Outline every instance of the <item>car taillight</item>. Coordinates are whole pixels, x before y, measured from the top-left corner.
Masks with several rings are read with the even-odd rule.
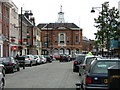
[[[10,66],[11,66],[14,64],[12,63],[7,64]]]
[[[86,67],[86,64],[83,64],[84,67]]]
[[[28,60],[31,60],[29,57]]]
[[[74,61],[74,64],[78,64],[78,62],[76,61]]]
[[[86,84],[91,84],[92,82],[92,81],[91,77],[87,76],[86,79]]]

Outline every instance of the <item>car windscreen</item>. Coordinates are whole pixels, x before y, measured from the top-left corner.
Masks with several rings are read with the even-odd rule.
[[[84,55],[80,55],[76,57],[76,59],[79,63],[83,61],[85,58],[85,56]]]
[[[112,66],[118,66],[116,65],[120,64],[120,62],[116,61],[99,61],[93,66],[92,73],[103,73],[107,74],[108,72],[108,68]]]
[[[10,58],[8,57],[4,58],[0,58],[0,63],[4,63],[3,62],[5,63],[10,62]]]

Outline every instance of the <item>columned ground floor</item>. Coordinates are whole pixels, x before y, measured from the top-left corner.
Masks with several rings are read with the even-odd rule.
[[[68,48],[57,48],[49,49],[45,48],[47,49],[42,49],[42,54],[45,55],[53,55],[66,54],[70,55],[77,54],[81,53],[83,51],[79,48],[74,49]]]

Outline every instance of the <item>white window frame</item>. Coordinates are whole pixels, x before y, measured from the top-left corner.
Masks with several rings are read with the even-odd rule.
[[[58,46],[66,46],[66,34],[64,33],[59,33],[58,36]],[[60,43],[60,35],[63,34],[64,36],[64,43]]]

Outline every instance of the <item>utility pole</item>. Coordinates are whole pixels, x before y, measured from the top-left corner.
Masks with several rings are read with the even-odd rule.
[[[21,47],[20,52],[20,56],[22,56],[22,6],[21,8],[21,28],[20,32],[21,32],[20,40],[21,42],[20,41]]]
[[[102,8],[102,21],[104,21],[103,14],[103,5],[102,3],[102,7],[92,7],[91,13],[94,13],[96,11],[94,9]],[[102,35],[101,45],[102,49],[102,58],[104,55],[104,48],[103,50],[104,44],[104,32]],[[103,32],[104,25],[103,27],[103,22],[102,25],[101,29]]]
[[[104,43],[103,39],[104,37],[104,32],[102,35],[102,58],[104,55],[104,49],[103,51]],[[103,3],[102,6],[102,22],[104,20],[103,15]],[[103,30],[103,23],[102,25],[102,32]]]

